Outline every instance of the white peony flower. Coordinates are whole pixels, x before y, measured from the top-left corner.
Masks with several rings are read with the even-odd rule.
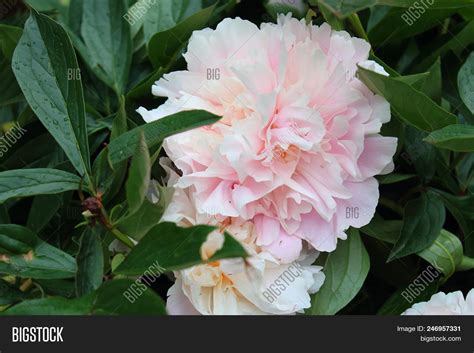
[[[415,304],[409,309],[405,311],[402,315],[474,315],[474,288],[470,290],[465,299],[461,291],[452,292],[447,294],[440,292],[433,295],[429,301]]]

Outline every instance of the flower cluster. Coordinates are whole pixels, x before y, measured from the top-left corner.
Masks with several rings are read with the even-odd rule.
[[[332,31],[329,25],[313,26],[287,16],[279,16],[277,24],[263,23],[260,28],[248,21],[238,19],[225,19],[216,28],[194,32],[185,55],[189,70],[167,74],[153,86],[153,94],[169,98],[164,104],[151,112],[141,107],[138,111],[147,123],[183,110],[202,109],[223,117],[218,123],[170,137],[163,146],[181,176],[172,177],[170,183],[177,191],[164,219],[183,224],[214,224],[227,231],[242,242],[252,256],[250,260],[237,262],[229,260],[199,266],[177,273],[177,282],[170,291],[169,306],[175,308],[191,308],[202,314],[253,313],[292,313],[310,306],[309,295],[321,286],[323,276],[319,268],[311,265],[319,251],[334,251],[338,239],[345,239],[347,228],[365,226],[373,216],[379,198],[378,185],[374,175],[389,173],[393,168],[392,158],[396,149],[396,139],[379,135],[381,126],[390,120],[390,108],[385,99],[371,92],[356,76],[358,65],[386,74],[378,64],[367,60],[370,48],[368,43],[343,31]],[[300,264],[300,276],[270,303],[263,296],[266,288],[286,271],[291,264]]]

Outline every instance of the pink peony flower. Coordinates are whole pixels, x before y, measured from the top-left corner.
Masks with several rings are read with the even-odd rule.
[[[358,64],[385,73],[380,66],[367,60],[370,47],[368,43],[345,32],[332,31],[329,25],[312,26],[287,16],[280,16],[277,24],[262,24],[260,29],[250,22],[238,18],[223,20],[214,31],[210,28],[194,32],[185,55],[189,70],[167,74],[153,86],[153,94],[169,98],[166,102],[155,110],[138,109],[147,123],[183,110],[203,109],[223,117],[218,123],[168,138],[164,146],[168,155],[183,174],[174,187],[192,191],[198,213],[253,221],[256,229],[256,244],[280,262],[289,263],[298,258],[306,242],[319,251],[333,251],[339,238],[345,240],[348,227],[360,227],[369,223],[375,211],[379,195],[375,175],[389,173],[393,168],[392,158],[396,149],[396,139],[379,135],[381,126],[390,120],[390,108],[385,99],[373,93],[355,76]]]
[[[462,292],[460,291],[453,292],[446,294],[442,292],[437,293],[432,296],[429,301],[415,304],[409,309],[405,311],[402,315],[474,315],[474,289],[471,289],[465,299]]]
[[[282,264],[273,256],[255,244],[256,237],[255,226],[251,221],[246,221],[240,218],[224,217],[198,213],[192,187],[188,189],[177,189],[170,204],[163,217],[163,221],[175,222],[181,226],[189,226],[197,224],[217,225],[221,231],[225,230],[241,242],[249,255],[248,259],[226,259],[196,266],[175,272],[176,281],[168,292],[167,310],[170,315],[236,315],[293,314],[310,307],[311,303],[310,294],[317,292],[323,283],[325,277],[320,266],[311,265],[320,253],[314,250],[301,252],[297,261],[290,264]],[[220,230],[209,234],[207,241],[201,246],[201,258],[207,260],[222,247],[224,238]],[[171,173],[170,184],[174,184],[178,175]]]

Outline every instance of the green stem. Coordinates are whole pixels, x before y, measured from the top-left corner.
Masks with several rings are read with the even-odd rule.
[[[361,38],[362,38],[369,42],[369,39],[367,34],[362,24],[358,15],[357,14],[353,14],[348,17],[348,19],[353,29],[355,34]],[[371,49],[371,53],[373,54],[373,52]]]
[[[131,248],[132,248],[136,245],[130,240],[130,238],[112,225],[108,216],[108,214],[104,208],[101,209],[103,219],[102,220],[103,224],[115,237],[126,245]]]
[[[107,115],[108,116],[112,114],[110,100],[109,96],[106,93],[105,95],[105,100],[104,104],[106,113]]]
[[[392,200],[386,198],[382,198],[382,196],[379,200],[379,204],[393,211],[401,216],[403,216],[403,208],[395,202]]]
[[[474,269],[474,259],[466,256],[463,256],[461,262],[457,267],[456,270],[459,271],[466,271]]]
[[[121,232],[116,228],[113,228],[109,229],[114,236],[119,240],[123,242],[123,243],[131,248],[132,248],[135,246],[128,236]]]

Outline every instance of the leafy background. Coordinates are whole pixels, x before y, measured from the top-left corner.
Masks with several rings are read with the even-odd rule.
[[[0,0],[0,122],[3,135],[0,153],[0,306],[3,314],[165,314],[164,301],[171,282],[169,272],[200,263],[199,248],[213,227],[201,226],[185,229],[169,223],[157,224],[173,192],[160,183],[164,174],[156,159],[164,153],[159,147],[166,136],[215,122],[220,118],[203,111],[185,112],[145,125],[135,111],[138,106],[154,107],[164,101],[151,95],[150,85],[165,73],[186,67],[181,55],[193,30],[216,25],[222,18],[239,16],[257,24],[274,21],[277,12],[289,13],[317,24],[327,21],[332,27],[369,40],[372,46],[371,56],[391,74],[390,78],[359,68],[358,77],[373,91],[384,96],[391,104],[393,120],[383,128],[383,134],[399,138],[394,173],[380,177],[381,197],[373,222],[359,230],[351,229],[348,240],[339,243],[336,251],[320,257],[327,279],[321,291],[316,294],[306,314],[368,314],[397,315],[412,305],[401,294],[429,265],[437,269],[437,278],[422,290],[414,301],[424,301],[437,291],[470,290],[474,285],[474,69],[474,0],[439,0],[426,7],[417,20],[405,22],[403,18],[415,3],[409,0],[310,0],[299,6],[298,1],[172,0],[150,1],[151,9],[131,24],[123,18],[135,0],[12,0]],[[156,260],[166,269],[132,305],[122,295]],[[224,247],[209,260],[245,256],[245,250],[227,233]],[[152,179],[152,193],[161,200],[155,204],[146,197]],[[15,132],[14,144],[4,140]]]

